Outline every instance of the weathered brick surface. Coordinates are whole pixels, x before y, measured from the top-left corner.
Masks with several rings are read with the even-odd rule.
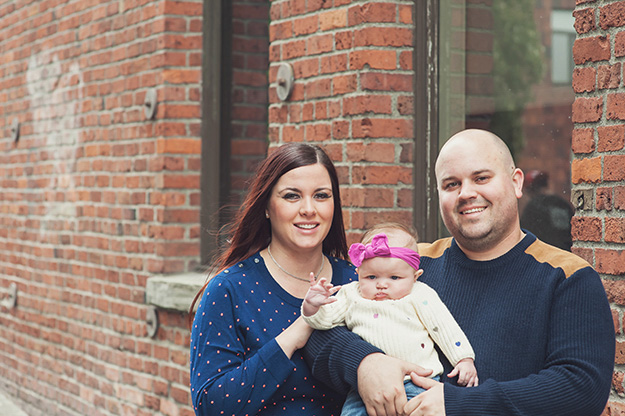
[[[0,285],[18,284],[19,307],[0,314],[0,388],[20,397],[29,415],[192,415],[188,391],[188,331],[182,315],[160,311],[161,327],[154,341],[146,336],[145,281],[153,274],[182,272],[196,268],[199,253],[200,109],[202,38],[202,2],[193,0],[181,2],[58,2],[45,0],[34,3],[4,2],[0,6],[0,121],[0,230]],[[148,89],[156,90],[158,105],[155,120],[145,119],[143,105]],[[20,140],[14,143],[5,133],[8,121],[18,119],[22,124]],[[235,37],[234,48],[257,48]],[[235,107],[237,114],[249,118],[245,106]],[[249,85],[259,85],[256,76],[246,78]],[[241,101],[254,102],[259,98],[250,95]]]
[[[625,350],[622,335],[625,308],[625,219],[625,89],[623,83],[623,63],[622,58],[625,54],[625,1],[576,0],[578,6],[574,12],[575,26],[578,36],[573,50],[576,67],[574,71],[573,88],[577,95],[572,111],[573,121],[576,125],[572,139],[573,160],[572,165],[573,193],[578,188],[593,191],[594,206],[590,210],[578,211],[572,221],[573,251],[588,260],[604,278],[604,285],[611,303],[617,337],[617,349],[612,394],[604,415],[625,415],[625,403],[622,398],[625,360]]]
[[[303,140],[321,144],[326,149],[333,145],[340,149],[335,160],[338,167],[346,173],[342,178],[343,192],[347,195],[346,226],[355,233],[370,224],[367,219],[376,213],[385,217],[410,218],[411,207],[405,200],[405,191],[412,188],[412,161],[399,158],[405,145],[410,145],[413,139],[413,107],[412,94],[414,73],[412,67],[413,31],[412,4],[400,0],[368,2],[322,2],[325,8],[314,14],[305,14],[303,3],[296,7],[296,2],[284,0],[272,1],[270,30],[272,34],[270,46],[270,74],[275,74],[280,63],[289,62],[296,72],[294,89],[288,101],[281,103],[273,93],[275,78],[271,75],[269,115],[270,146],[276,146],[289,141]]]

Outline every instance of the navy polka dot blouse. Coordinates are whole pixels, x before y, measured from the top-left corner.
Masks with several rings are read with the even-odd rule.
[[[276,283],[267,270],[259,253],[225,270],[210,281],[198,306],[192,329],[190,352],[190,385],[194,408],[197,415],[251,416],[256,415],[287,415],[320,416],[339,415],[344,397],[332,391],[313,377],[300,352],[296,351],[292,358],[288,359],[276,342],[274,338],[298,318],[302,301],[290,295]],[[353,266],[345,261],[330,257],[333,268],[333,283],[338,286],[358,278]]]

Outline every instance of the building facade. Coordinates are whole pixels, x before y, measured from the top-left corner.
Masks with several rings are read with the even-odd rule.
[[[468,126],[492,129],[508,142],[520,167],[549,178],[544,190],[565,200],[575,215],[565,218],[570,249],[591,263],[602,277],[612,307],[617,344],[613,388],[605,415],[625,415],[625,314],[625,73],[625,0],[217,0],[0,1],[0,389],[30,415],[192,415],[188,385],[188,305],[203,279],[202,269],[223,242],[215,235],[240,201],[256,165],[273,147],[295,140],[320,144],[334,160],[340,176],[349,243],[357,240],[362,230],[379,221],[396,220],[414,224],[425,241],[446,235],[438,217],[432,166],[440,145],[453,133]]]

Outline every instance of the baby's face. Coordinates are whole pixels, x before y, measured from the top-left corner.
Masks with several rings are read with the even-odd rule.
[[[375,257],[363,261],[358,270],[360,291],[363,298],[373,300],[400,299],[410,293],[418,276],[417,272],[403,260],[391,257]]]

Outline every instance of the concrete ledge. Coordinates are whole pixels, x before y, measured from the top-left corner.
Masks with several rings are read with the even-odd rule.
[[[12,400],[9,396],[7,396],[4,392],[0,391],[0,411],[3,416],[29,416],[25,412],[20,409]]]
[[[177,275],[155,276],[151,277],[147,280],[146,289],[146,303],[164,309],[184,312],[188,312],[191,302],[206,281],[207,277],[206,273],[186,273]]]

